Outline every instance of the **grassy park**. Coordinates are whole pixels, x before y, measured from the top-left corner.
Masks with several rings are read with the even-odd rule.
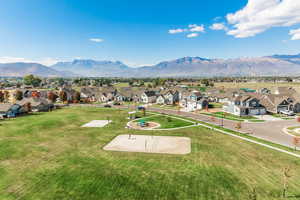
[[[169,131],[152,131],[152,135],[175,136],[184,136],[192,139],[192,153],[184,156],[180,155],[172,155],[116,152],[104,151],[103,147],[118,135],[131,133],[145,135],[147,131],[129,130],[124,128],[127,122],[127,111],[101,108],[79,108],[66,108],[47,113],[40,113],[9,120],[0,121],[0,199],[7,200],[22,199],[26,200],[37,199],[49,200],[56,199],[87,199],[91,200],[108,199],[150,199],[181,199],[225,200],[250,199],[255,196],[259,199],[280,199],[283,187],[283,169],[288,166],[291,170],[291,176],[288,181],[288,199],[295,200],[300,198],[300,160],[285,154],[275,151],[200,127],[195,127]],[[80,126],[92,120],[108,119],[112,120],[111,124],[103,128],[81,128]],[[154,120],[159,120],[163,125],[166,118],[162,119],[155,116]]]
[[[155,115],[145,118],[144,119],[147,122],[155,122],[160,124],[160,125],[159,129],[163,129],[178,128],[194,125],[194,123],[192,122],[187,121],[177,118],[171,117],[173,116],[163,115]],[[143,120],[143,118],[141,119]]]

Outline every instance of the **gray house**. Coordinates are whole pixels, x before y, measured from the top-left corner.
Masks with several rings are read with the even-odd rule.
[[[9,118],[16,117],[18,115],[19,115],[23,113],[22,108],[21,106],[17,104],[12,104],[7,103],[3,104],[0,104],[0,114],[1,118],[5,117]]]
[[[224,104],[223,109],[224,111],[238,116],[257,115],[261,115],[266,114],[266,108],[262,105],[261,104],[259,99],[255,97],[246,95],[244,96],[242,96],[234,97]]]

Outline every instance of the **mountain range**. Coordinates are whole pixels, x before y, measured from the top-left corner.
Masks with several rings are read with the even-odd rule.
[[[244,76],[300,76],[300,54],[295,55],[275,55],[262,57],[248,58],[222,59],[210,59],[198,57],[186,57],[168,61],[161,62],[152,66],[146,66],[135,68],[129,66],[119,61],[99,61],[88,59],[77,59],[70,62],[59,62],[51,66],[46,66],[36,63],[8,63],[0,64],[0,76],[23,76],[29,74],[45,77],[216,77],[229,76],[233,77]]]

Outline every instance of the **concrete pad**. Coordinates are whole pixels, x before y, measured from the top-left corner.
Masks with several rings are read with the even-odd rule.
[[[111,120],[94,120],[81,126],[82,127],[103,127],[112,122]]]
[[[120,135],[115,138],[102,149],[110,151],[137,152],[148,153],[173,154],[181,154],[179,155],[188,154],[191,152],[191,139],[186,137],[164,136],[139,135]]]

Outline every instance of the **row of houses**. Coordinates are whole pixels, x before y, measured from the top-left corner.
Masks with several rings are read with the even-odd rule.
[[[282,88],[277,89],[273,94],[269,93],[254,92],[246,93],[233,93],[230,95],[223,94],[221,98],[219,97],[214,97],[219,102],[223,102],[223,110],[232,114],[241,116],[252,115],[263,115],[269,113],[273,114],[278,113],[285,111],[290,111],[294,113],[300,113],[300,94],[295,91],[294,89],[290,88]]]
[[[65,96],[63,101],[74,102],[75,95],[80,102],[101,102],[101,103],[130,101],[140,103],[165,105],[177,105],[187,111],[192,111],[206,109],[209,107],[210,102],[216,102],[223,105],[223,110],[226,112],[241,116],[252,115],[261,115],[269,113],[279,113],[282,111],[292,111],[296,113],[300,112],[300,94],[292,88],[282,87],[277,88],[272,94],[268,88],[263,88],[257,91],[245,88],[237,89],[231,89],[209,88],[207,91],[203,92],[185,87],[175,87],[177,86],[169,88],[145,88],[125,87],[121,88],[107,87],[84,87],[80,89],[80,92],[68,87],[61,88],[57,91],[53,91],[59,97],[55,99],[56,103],[62,101],[60,93],[63,92]],[[41,106],[44,110],[48,110],[50,105],[54,103],[50,103],[49,98],[49,91],[42,91],[26,90],[22,92],[24,101],[11,100],[4,105],[2,103],[2,114],[10,106],[15,109],[18,107],[12,105],[19,105],[23,108],[26,101],[30,101],[31,105],[41,111],[42,109],[37,107],[37,104]],[[15,96],[11,90],[11,97]]]
[[[32,97],[28,98],[25,98],[20,101],[18,101],[14,103],[1,103],[0,106],[0,118],[11,118],[16,117],[20,115],[26,114],[30,112],[44,112],[52,110],[55,108],[54,104],[50,102],[47,99],[43,98]]]
[[[178,105],[188,111],[192,111],[203,108],[208,106],[208,99],[200,92],[196,90],[190,90],[186,88],[177,87],[169,88],[156,88],[151,90],[144,88],[133,88],[128,87],[124,88],[117,88],[119,89],[111,88],[81,88],[81,98],[85,98],[91,101],[105,102],[114,101],[120,102],[125,101],[130,101],[142,103],[147,104],[172,105]]]

